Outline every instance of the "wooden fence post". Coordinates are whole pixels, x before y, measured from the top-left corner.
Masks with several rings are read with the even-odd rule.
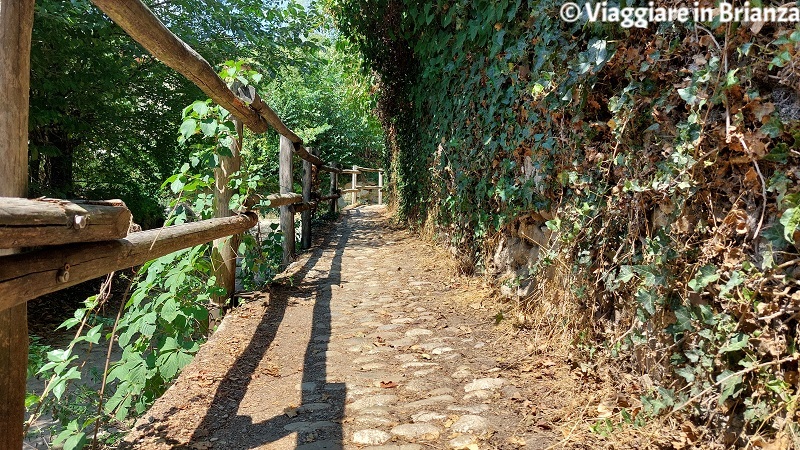
[[[379,171],[378,174],[378,204],[381,205],[383,204],[382,198],[383,194],[382,190],[383,188],[383,171]]]
[[[311,220],[312,210],[305,210],[301,212],[301,249],[307,249],[311,247]],[[312,183],[312,165],[309,161],[303,160],[303,166],[302,191],[303,201],[307,203],[311,201]],[[310,152],[313,153],[311,149],[306,149]]]
[[[334,171],[330,172],[331,180],[331,188],[330,195],[336,195],[338,188],[338,174]],[[336,213],[338,206],[338,198],[333,198],[335,199],[331,199],[331,212]],[[334,168],[338,168],[338,163],[333,163],[330,165]]]
[[[237,235],[214,240],[212,244],[212,265],[216,279],[216,286],[226,290],[226,294],[212,297],[213,308],[209,313],[212,327],[221,317],[227,301],[232,300],[235,289],[236,259],[239,239]],[[240,170],[241,162],[241,151],[243,128],[242,121],[234,120],[238,137],[232,140],[229,148],[233,156],[219,156],[220,160],[219,166],[214,169],[215,182],[214,189],[214,217],[219,218],[230,217],[232,213],[229,204],[234,190],[228,185],[231,175]]]
[[[28,176],[28,132],[31,36],[34,12],[34,0],[0,0],[0,106],[0,178],[0,196],[13,197],[26,197]],[[0,312],[0,449],[21,449],[23,444],[24,403],[26,390],[28,344],[27,315],[27,304],[23,303]],[[0,250],[0,255],[13,252],[8,250]]]
[[[357,185],[357,171],[358,169],[356,165],[353,165],[352,168],[353,172],[351,176],[351,189],[355,189],[352,192],[352,205],[356,205],[358,196]]]
[[[294,260],[295,248],[294,210],[292,205],[280,206],[280,228],[283,234],[283,265],[285,266],[289,264]],[[294,151],[294,144],[287,138],[281,135],[280,139],[279,168],[279,182],[280,194],[292,193],[293,186],[292,175],[292,158]]]

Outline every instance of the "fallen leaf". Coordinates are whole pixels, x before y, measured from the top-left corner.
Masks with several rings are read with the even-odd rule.
[[[394,388],[398,386],[395,382],[391,381],[381,381],[380,383],[380,387],[383,388]]]
[[[285,408],[284,409],[284,414],[289,417],[292,418],[297,416],[298,414],[298,407],[293,406],[289,406]]]

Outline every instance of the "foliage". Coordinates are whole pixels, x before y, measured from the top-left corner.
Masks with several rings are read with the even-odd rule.
[[[157,198],[141,193],[155,192],[162,181],[185,159],[180,148],[174,145],[173,132],[180,124],[180,109],[202,94],[196,86],[156,60],[134,42],[87,0],[42,0],[36,2],[31,61],[30,160],[31,196],[47,195],[55,197],[122,198],[131,209],[137,222],[148,228],[160,225],[164,218]],[[271,77],[286,65],[307,71],[316,66],[316,42],[307,38],[308,31],[318,19],[314,10],[308,10],[295,2],[227,0],[218,2],[195,0],[153,1],[148,2],[156,14],[180,37],[210,61],[251,58],[258,61],[258,69]]]
[[[429,207],[439,231],[463,256],[487,268],[492,243],[517,233],[522,222],[546,223],[552,240],[536,244],[544,255],[526,277],[547,276],[554,259],[570,265],[574,301],[584,309],[593,338],[633,371],[650,372],[657,386],[644,396],[642,414],[686,414],[714,430],[737,426],[746,433],[779,436],[796,432],[798,319],[796,282],[798,209],[797,186],[798,74],[789,62],[796,58],[800,31],[771,25],[749,28],[724,24],[660,24],[629,31],[608,23],[568,24],[557,19],[560,3],[548,0],[465,1],[332,0],[329,4],[344,32],[357,43],[369,66],[377,75],[401,213],[421,224]],[[743,444],[730,434],[716,433],[725,445]]]

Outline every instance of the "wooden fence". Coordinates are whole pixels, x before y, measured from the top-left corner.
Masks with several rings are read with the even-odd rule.
[[[251,200],[245,204],[263,203],[280,208],[280,227],[283,233],[283,264],[289,264],[295,257],[295,213],[301,213],[301,249],[311,247],[311,217],[320,202],[328,201],[335,212],[341,193],[338,186],[338,174],[351,174],[354,204],[360,189],[377,189],[382,204],[383,170],[359,167],[341,170],[339,163],[326,163],[295,134],[260,97],[253,87],[236,83],[229,87],[202,57],[175,35],[139,0],[91,0],[108,16],[155,57],[190,80],[235,117],[240,138],[231,145],[232,156],[222,158],[215,175],[215,218],[197,222],[129,234],[130,213],[121,201],[72,201],[48,199],[25,200],[27,177],[27,152],[29,64],[34,0],[0,0],[0,66],[0,99],[5,103],[0,110],[0,256],[0,286],[0,448],[17,449],[22,448],[28,340],[26,302],[39,296],[122,269],[134,266],[184,248],[214,241],[212,259],[218,284],[226,289],[228,297],[215,299],[215,309],[221,308],[234,291],[236,263],[236,236],[257,225],[258,216],[251,211],[231,212],[228,207],[231,196],[227,175],[239,171],[243,125],[258,134],[272,128],[280,134],[279,193]],[[292,160],[295,155],[303,160],[302,194],[293,193]],[[315,171],[331,173],[330,192],[325,196],[315,191]],[[357,176],[365,172],[378,172],[379,186],[357,186]],[[21,247],[38,247],[42,249],[23,253],[18,252]]]

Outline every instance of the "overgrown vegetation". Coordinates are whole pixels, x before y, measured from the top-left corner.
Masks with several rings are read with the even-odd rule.
[[[604,435],[659,417],[692,418],[691,424],[675,431],[677,438],[651,437],[656,446],[682,448],[699,445],[800,447],[797,427],[799,306],[797,288],[798,240],[798,92],[797,53],[800,30],[768,23],[661,23],[645,29],[624,29],[613,23],[565,23],[557,19],[561,2],[546,0],[465,1],[335,0],[328,2],[342,29],[358,44],[371,70],[379,75],[379,105],[389,144],[399,213],[414,225],[433,223],[440,237],[460,252],[464,267],[492,272],[497,244],[523,238],[531,252],[510,284],[550,284],[567,290],[569,315],[551,321],[571,324],[572,344],[587,358],[604,356],[637,376],[627,392],[635,397],[634,405],[607,404],[594,429]],[[536,310],[546,301],[547,290],[527,289],[517,301],[521,309]],[[536,227],[538,240],[523,232]]]

